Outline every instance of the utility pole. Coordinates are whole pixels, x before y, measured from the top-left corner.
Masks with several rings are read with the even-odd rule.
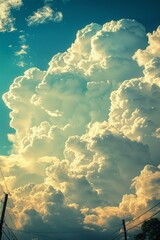
[[[8,198],[8,194],[5,194],[5,197],[2,211],[0,222],[0,240],[1,240],[2,236],[2,229],[4,221],[5,214],[7,203]]]
[[[124,218],[122,222],[123,222],[124,235],[124,239],[127,240],[127,235],[126,228],[125,221]]]

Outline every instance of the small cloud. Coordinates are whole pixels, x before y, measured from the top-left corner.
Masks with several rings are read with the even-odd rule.
[[[23,48],[21,49],[28,49],[28,45],[23,44],[21,47]]]
[[[21,67],[24,67],[26,64],[24,60],[26,54],[27,56],[29,47],[26,43],[26,36],[27,35],[23,34],[19,36],[19,40],[20,48],[19,50],[15,52],[15,57],[16,55],[19,59],[19,61],[17,65]]]
[[[58,22],[62,21],[63,15],[61,12],[54,12],[51,8],[50,6],[45,6],[39,9],[35,12],[34,12],[33,16],[29,16],[27,19],[28,26],[43,24],[50,21]]]
[[[14,26],[15,19],[11,14],[11,10],[14,9],[18,9],[23,5],[22,0],[1,0],[0,3],[0,32],[11,32],[15,30],[16,30]]]
[[[19,38],[21,42],[25,42],[26,40],[26,38],[24,34],[22,35],[20,35]]]
[[[20,49],[22,50],[16,52],[15,54],[16,56],[28,54],[27,53],[24,49]]]
[[[56,12],[54,15],[54,21],[56,22],[60,22],[61,20],[62,22],[63,16],[62,12]]]
[[[23,67],[25,66],[25,62],[23,61],[21,61],[17,63],[17,66],[22,67]]]

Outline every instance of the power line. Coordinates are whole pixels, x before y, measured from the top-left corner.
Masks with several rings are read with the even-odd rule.
[[[139,225],[143,223],[145,221],[146,221],[150,219],[159,213],[160,213],[160,209],[159,211],[155,213],[148,218],[142,221],[136,225],[126,230],[129,231],[135,228]]]
[[[13,217],[14,217],[15,220],[17,221],[16,217],[15,217],[15,214],[12,212],[12,215],[9,212],[7,209],[6,211],[10,219],[12,224],[12,223],[14,228],[17,229],[17,227],[14,220],[13,220]],[[21,233],[21,239],[23,239],[23,237]],[[11,228],[8,226],[10,228],[11,231]],[[12,217],[12,216],[14,216]]]
[[[21,230],[13,229],[9,228],[10,230],[20,232],[31,235],[34,235],[38,237],[38,236],[41,237],[47,237],[51,238],[52,237],[48,235],[56,234],[73,233],[71,234],[76,233],[85,232],[88,230],[74,231],[76,232],[72,231],[54,232],[34,232]],[[130,230],[135,228],[142,223],[147,220],[151,218],[159,213],[160,213],[160,209],[159,211],[155,213],[148,218],[144,220],[136,225],[126,230],[129,231],[130,231]],[[112,238],[112,240],[119,238],[121,236],[114,236],[116,237]],[[117,233],[118,230],[119,232],[121,228],[117,230],[113,233]],[[122,232],[118,234],[120,235],[124,234],[122,233]],[[113,235],[112,233],[111,237]],[[113,227],[115,227],[114,225]]]
[[[76,233],[74,234],[78,233],[90,231],[95,232],[92,230],[87,230],[89,229],[84,230],[72,231],[74,230],[70,231],[54,231],[56,232],[52,231],[39,232],[25,231],[25,230],[11,229],[11,230],[19,232],[23,232],[27,234],[34,234],[32,235],[36,234],[34,235],[39,234],[57,234],[61,233],[59,234],[63,233],[67,233],[65,234],[70,233],[68,234],[72,233]]]
[[[158,206],[160,203],[159,201],[158,203],[153,206],[149,209],[137,217],[127,224],[125,225],[128,226],[129,225],[141,217],[147,213],[151,210]],[[119,228],[121,229],[118,229],[111,234],[110,237],[114,236],[117,232],[117,234],[123,234],[118,232],[123,228]],[[145,221],[143,221],[139,223],[133,227],[132,227],[129,229],[126,230],[128,231],[136,227],[144,222]],[[160,211],[156,212],[158,213],[152,215],[152,216],[147,219],[147,220],[159,213]],[[113,239],[111,240],[116,239],[120,236],[115,236],[116,237],[112,238]]]
[[[10,239],[6,233],[4,233],[6,232],[2,230],[3,234],[7,237],[8,240],[10,240]]]
[[[16,240],[18,240],[14,233],[12,231],[6,223],[5,221],[5,225],[7,229],[11,234],[14,238]]]
[[[72,231],[68,231],[54,232],[32,232],[20,230],[12,229],[11,230],[25,233],[26,234],[27,234],[39,237],[43,237],[52,238],[53,240],[53,236],[51,235],[56,234],[68,234],[66,233],[71,234],[79,234],[80,232],[87,232],[87,230],[85,231],[84,230],[80,231],[74,231],[76,232]]]
[[[23,232],[29,234],[35,234],[39,233],[46,234],[50,234],[65,233],[77,233],[90,231],[92,230],[87,229],[75,231],[62,231],[64,232],[60,231],[61,232],[57,231],[52,231],[38,232],[24,231],[26,230],[12,229],[11,227],[11,230],[19,232]],[[121,224],[116,224],[118,225],[110,226],[112,227],[105,229],[108,230],[109,230],[118,226],[121,226]]]
[[[15,222],[14,222],[11,214],[10,214],[8,210],[6,210],[7,214],[11,221],[14,227],[16,228]],[[7,217],[7,216],[6,215],[6,217]]]
[[[160,204],[160,202],[158,202],[158,203],[143,213],[134,219],[130,222],[126,224],[126,226],[130,225],[130,224],[144,215],[154,208]]]
[[[2,237],[2,230],[4,222],[6,209],[8,198],[8,194],[5,194],[3,208],[2,206],[2,210],[0,222],[0,240]]]
[[[120,233],[119,232],[122,228],[122,224],[118,224],[113,227],[120,226],[121,226],[121,227],[114,231],[110,236],[110,237],[116,234],[116,233]],[[112,226],[111,228],[113,228]]]
[[[9,216],[14,228],[16,229],[18,228],[19,224],[18,220],[17,220],[13,211],[11,211],[12,213],[11,215],[8,210],[6,210],[9,217]],[[20,236],[22,240],[24,237],[23,236],[22,233],[20,233]],[[13,202],[13,199],[12,199]],[[9,205],[10,205],[10,204]],[[11,206],[10,206],[11,207]],[[14,220],[15,220],[15,221]],[[17,223],[17,224],[16,224]],[[17,226],[16,225],[17,225]],[[10,229],[11,229],[11,228]]]
[[[5,185],[6,190],[7,190],[9,195],[12,200],[13,205],[14,207],[13,199],[10,192],[6,182],[5,179],[5,178],[1,169],[0,167],[0,171],[3,181]],[[15,220],[15,221],[14,223],[13,219],[11,215],[7,209],[6,210],[6,211],[11,220],[11,222],[12,222],[14,227],[17,228],[15,222],[17,222],[18,222],[13,212],[12,213],[13,216]],[[8,203],[10,207],[11,210],[12,208],[12,207],[10,203],[10,201],[8,201]],[[0,184],[2,191],[3,189],[3,193],[4,192],[3,188]],[[22,238],[23,240],[23,235]]]
[[[122,236],[119,236],[123,234],[122,232],[120,233],[119,234],[119,235],[114,237],[115,238],[110,239],[113,240],[114,240],[121,237]]]
[[[121,223],[121,228],[118,229],[111,234],[110,237],[114,236],[116,233],[118,234],[122,234],[118,232],[122,229],[122,225]],[[120,236],[117,236],[112,239],[115,239]]]

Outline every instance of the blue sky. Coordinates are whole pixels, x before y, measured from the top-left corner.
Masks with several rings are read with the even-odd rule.
[[[48,239],[54,232],[58,234],[59,239],[82,239],[111,239],[113,227],[121,224],[123,218],[134,229],[128,233],[131,239],[139,230],[133,225],[132,220],[157,203],[160,198],[159,186],[160,172],[159,158],[160,130],[159,120],[160,116],[160,26],[159,1],[144,1],[68,0],[0,0],[0,77],[1,81],[0,94],[0,167],[8,187],[11,191],[14,204],[12,210],[18,220],[17,230],[22,230],[30,233],[41,232],[41,236],[33,234],[36,238],[43,240],[46,232]],[[156,212],[155,208],[137,221],[142,221]],[[3,178],[0,178],[0,185],[6,190]],[[7,217],[6,221],[12,229],[12,224]],[[28,235],[24,234],[23,239],[28,239]],[[1,199],[4,194],[0,192]],[[121,231],[116,232],[121,235]]]

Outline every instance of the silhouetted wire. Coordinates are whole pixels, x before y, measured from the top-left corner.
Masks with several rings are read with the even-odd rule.
[[[6,232],[5,232],[7,235],[7,232],[10,237],[12,236],[13,240],[14,238],[14,234],[12,234],[12,232],[7,228],[6,227]],[[4,228],[4,227],[3,226],[3,228]],[[16,238],[15,237],[15,239],[16,239]]]
[[[7,215],[9,217],[14,227],[17,228],[12,216],[8,210],[6,208],[6,214],[7,212],[6,217],[7,219]]]
[[[63,231],[63,233],[75,233],[84,232],[91,231],[91,230],[87,229],[83,229],[85,230],[71,231]],[[61,233],[62,231],[61,232],[55,231],[57,232],[50,231],[46,231],[44,232],[37,232],[39,233],[48,233],[50,234],[55,233]],[[19,229],[15,230],[17,229],[12,229],[12,230],[28,233],[34,233],[32,234],[36,233],[38,233],[36,232],[30,232],[22,230],[17,230]],[[117,224],[119,225],[111,226],[112,227],[105,229],[108,230],[114,228],[121,225],[122,224]],[[92,232],[93,231],[95,230],[92,230]]]
[[[14,223],[17,222],[17,220],[13,211],[10,212],[12,213],[12,216],[11,215],[7,209],[7,213],[10,215],[11,218],[12,218],[12,221],[15,227],[17,225]],[[8,204],[9,204],[11,210],[12,209],[12,207],[9,201],[8,201]],[[13,218],[14,218],[15,222],[13,221]],[[18,228],[16,227],[16,228]],[[13,200],[12,200],[13,201]],[[12,216],[13,216],[13,217]]]
[[[77,233],[90,231],[87,229],[76,231],[62,231],[64,232],[60,231],[61,232],[57,231],[51,231],[39,232],[27,231],[23,230],[13,229],[11,227],[11,230],[19,232],[23,232],[29,234],[37,234],[37,233],[41,234],[39,233],[44,234],[51,234],[66,233]],[[119,225],[116,225],[106,229],[107,230],[112,229],[110,228],[114,228],[121,225],[122,224],[117,224]]]
[[[17,226],[19,226],[18,220],[17,220],[15,215],[13,211],[11,217],[13,216],[12,220],[13,220],[12,222],[13,222],[13,225],[14,225],[15,229],[17,229]],[[20,233],[21,239],[23,239],[23,236],[22,233]],[[17,223],[17,226],[16,226],[16,223]],[[13,201],[13,199],[12,200]],[[13,219],[14,218],[14,220]],[[14,221],[15,220],[15,221]]]
[[[81,232],[87,232],[87,230],[75,231],[66,231],[56,232],[58,231],[52,232],[37,232],[27,231],[12,229],[14,231],[22,232],[26,234],[33,235],[38,237],[42,237],[53,238],[53,236],[51,235],[56,234],[68,234],[66,233],[71,234],[77,234]]]
[[[7,213],[10,218],[11,222],[13,225],[14,228],[17,229],[17,227],[14,220],[13,220],[13,217],[14,217],[14,218],[17,221],[17,219],[15,217],[14,213],[12,212],[12,215],[9,212],[8,210],[6,210]],[[19,234],[21,235],[21,239],[23,239],[23,236],[22,233]],[[10,230],[12,230],[12,228],[8,226],[8,224],[6,223]],[[14,216],[12,217],[12,216]]]
[[[128,226],[129,225],[133,222],[138,219],[142,216],[149,212],[151,210],[159,205],[160,205],[160,202],[158,203],[143,213],[128,223],[125,225]]]
[[[58,232],[32,232],[15,229],[9,229],[11,230],[19,232],[21,232],[39,237],[47,237],[52,238],[47,235],[56,234],[61,233],[59,234],[68,233],[75,233],[84,232],[87,230],[79,231],[75,231],[77,232],[71,231],[66,232],[68,231],[66,231],[62,232],[64,231]],[[132,227],[126,230],[129,231],[135,228],[139,225],[143,223],[145,221],[152,218],[154,216],[158,214],[159,212],[160,214],[160,211],[159,211],[155,213],[148,218],[139,223]],[[121,230],[121,228],[117,230],[111,235],[111,236]],[[121,236],[114,236],[116,237],[112,238],[112,240],[119,238]],[[122,233],[122,232],[118,234],[120,235],[124,234]],[[113,227],[119,226],[121,224],[114,226]],[[157,203],[154,207],[157,205],[158,205]],[[152,206],[152,208],[150,210],[154,208]]]
[[[0,167],[0,172],[5,185],[7,192],[8,190],[8,195],[10,196],[10,199],[8,198],[8,202],[7,202],[9,205],[12,210],[11,202],[10,204],[10,200],[11,198],[12,199],[12,203],[14,207],[13,199],[10,192],[6,182],[5,179],[5,178],[1,169]],[[12,213],[13,216],[15,220],[15,221],[14,223],[13,219],[11,215],[7,209],[6,210],[6,211],[8,214],[11,220],[11,222],[12,222],[14,227],[17,228],[15,222],[19,223],[18,222],[13,212]],[[1,185],[2,189],[3,189],[3,188]],[[22,238],[23,240],[23,235]],[[3,191],[4,193],[4,190]]]
[[[120,226],[121,226],[121,227],[114,231],[110,236],[111,237],[117,233],[119,233],[119,232],[122,228],[122,224],[118,224],[116,225],[109,228],[109,229],[113,228]],[[107,230],[108,230],[108,229],[107,229]]]
[[[4,233],[6,232],[2,230],[3,234],[7,237],[8,240],[10,240],[10,239],[6,233]]]
[[[122,236],[119,236],[123,234],[122,232],[120,233],[119,234],[119,235],[114,237],[115,238],[110,239],[113,240],[114,240],[121,237]]]
[[[119,228],[113,232],[110,236],[111,237],[115,235],[116,234],[121,234],[119,232],[122,228],[122,224],[120,224],[121,228]]]
[[[145,221],[149,220],[150,219],[159,213],[160,213],[160,209],[159,211],[155,213],[148,218],[144,220],[132,227],[126,230],[129,231],[135,228],[141,224]]]
[[[156,207],[160,204],[160,202],[159,202],[152,207],[146,211],[142,214],[137,217],[127,224],[126,225],[126,226],[130,225],[130,224],[138,219],[142,216],[149,212],[151,210]],[[121,229],[122,228],[118,229],[111,234],[110,237],[111,237],[117,233],[118,234],[122,234],[118,232],[121,230]],[[142,223],[145,221],[143,221],[139,223],[133,227],[127,230],[128,231],[136,227]],[[160,212],[159,210],[157,213],[152,215],[152,216],[147,219],[149,219]],[[116,236],[111,240],[116,239],[120,236]]]
[[[11,230],[19,232],[23,232],[29,234],[37,235],[38,234],[56,234],[67,233],[65,234],[70,233],[68,234],[73,233],[77,234],[76,233],[86,232],[86,234],[89,230],[88,229],[84,230],[72,231],[74,230],[70,231],[50,231],[38,232],[34,231],[36,232],[30,231],[21,230],[15,229],[11,229]],[[94,232],[93,229],[92,232]]]
[[[6,223],[5,221],[4,225],[5,223],[6,228],[11,235],[12,235],[14,239],[19,240],[17,238],[10,228]]]

